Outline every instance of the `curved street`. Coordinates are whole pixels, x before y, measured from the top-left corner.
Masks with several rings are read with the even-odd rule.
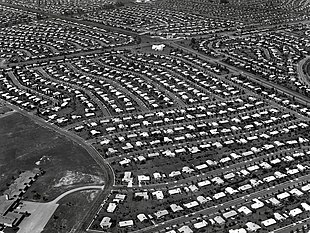
[[[70,139],[85,149],[101,168],[103,173],[104,183],[104,188],[96,186],[98,188],[104,190],[100,194],[96,201],[101,201],[106,199],[111,191],[113,186],[115,185],[115,175],[113,170],[109,163],[105,160],[93,146],[85,142],[83,139],[69,131],[66,131],[53,124],[47,122],[39,117],[17,107],[5,101],[4,102],[14,110],[27,117],[31,119],[35,122],[43,127],[48,128]],[[100,207],[94,203],[91,208],[89,212],[85,214],[85,217],[75,232],[83,232],[82,227],[82,222],[91,222],[91,219],[96,211]]]
[[[282,190],[284,189],[305,181],[309,180],[310,176],[310,175],[306,175],[293,180],[289,181],[273,186],[269,188],[258,191],[232,200],[219,205],[209,207],[192,213],[188,215],[182,216],[163,222],[162,223],[139,230],[133,231],[130,233],[152,233],[164,228],[166,226],[170,226],[176,224],[180,222],[185,222],[198,217],[202,215],[207,215],[211,216],[217,214],[219,211],[232,206],[235,206],[243,202],[245,198],[249,200],[256,198],[259,198],[263,196],[267,196],[277,191]]]
[[[103,190],[105,185],[101,186],[96,185],[98,186],[91,185],[93,186],[86,186],[80,187],[73,189],[66,191],[68,192],[63,193],[53,200],[48,203],[55,203],[55,204],[60,201],[60,200],[66,196],[76,192],[88,190],[92,190],[94,189],[99,190]]]
[[[92,92],[87,89],[77,85],[76,84],[66,83],[63,81],[59,79],[56,79],[52,77],[41,67],[37,68],[37,70],[45,77],[53,81],[61,83],[65,85],[71,86],[72,87],[78,90],[80,90],[87,94],[94,103],[98,105],[98,106],[102,112],[104,116],[111,116],[111,114],[108,109]]]
[[[20,225],[20,229],[17,233],[40,233],[53,215],[57,209],[59,205],[58,202],[63,198],[68,195],[73,194],[71,193],[87,190],[101,190],[105,187],[103,186],[85,186],[77,188],[68,191],[58,196],[58,197],[51,201],[46,203],[33,202],[27,201],[22,201],[22,205],[20,210],[26,212],[30,213],[30,215],[23,220]]]
[[[308,74],[305,73],[303,69],[303,68],[306,63],[306,62],[310,60],[310,56],[307,56],[299,62],[297,66],[297,71],[299,80],[303,83],[309,87],[310,87],[310,82]]]

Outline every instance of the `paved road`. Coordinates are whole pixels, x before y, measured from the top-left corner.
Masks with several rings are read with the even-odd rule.
[[[228,68],[233,72],[244,75],[249,79],[255,83],[257,83],[264,86],[268,88],[277,90],[277,91],[286,95],[295,97],[295,100],[299,101],[299,102],[304,104],[309,107],[310,107],[310,98],[289,89],[280,85],[270,82],[251,73],[246,71],[243,71],[233,66],[221,61],[217,60],[216,61],[217,63],[222,65]],[[263,97],[244,88],[240,88],[243,90],[247,93],[248,92],[253,94],[263,101],[267,101],[268,102],[272,105],[277,107],[280,109],[284,109],[292,114],[293,114],[299,117],[300,119],[309,121],[309,117],[308,117],[302,115],[298,112],[292,109],[283,106],[271,99],[267,98],[261,98]],[[172,47],[174,47],[173,46],[188,52],[190,51],[194,54],[201,58],[203,60],[214,60],[207,56],[200,53],[200,52],[193,50],[191,50],[178,44],[172,43],[170,43]],[[235,83],[229,81],[229,78],[226,78],[226,80],[236,87],[238,88]],[[219,51],[216,51],[219,53],[223,55],[228,56],[228,55]],[[219,76],[216,77],[223,80],[223,77]]]
[[[290,22],[280,23],[269,25],[259,25],[258,23],[254,23],[246,26],[247,31],[248,30],[249,30],[248,34],[253,34],[253,30],[258,31],[255,33],[259,33],[260,30],[269,29],[276,29],[281,26],[286,25],[294,25],[302,23],[309,23],[310,21],[310,20],[298,20],[300,21]],[[228,36],[232,34],[237,32],[235,27],[234,30],[219,32],[218,31],[217,35],[223,35]],[[199,39],[203,37],[203,35],[197,35],[197,36],[190,37],[193,38]],[[211,35],[209,34],[205,35],[207,36]],[[242,29],[243,32],[245,29]],[[214,34],[213,32],[212,34]]]
[[[224,116],[222,115],[215,115],[217,116],[213,116],[192,120],[188,119],[184,119],[183,121],[176,123],[177,122],[170,123],[166,123],[162,125],[158,126],[152,125],[147,126],[141,125],[140,128],[134,129],[125,129],[123,130],[121,129],[116,132],[110,133],[104,133],[104,135],[101,135],[97,137],[93,138],[87,140],[88,143],[91,144],[98,142],[102,136],[106,136],[110,138],[115,136],[127,134],[130,130],[130,133],[135,133],[148,132],[154,130],[163,130],[169,128],[175,128],[180,126],[184,126],[184,127],[195,124],[212,122],[216,121],[220,118]],[[268,110],[269,108],[265,106],[252,110],[248,110],[245,112],[249,115],[253,114],[259,111]],[[239,116],[242,112],[237,112],[239,113],[234,113],[230,114],[230,117],[233,118]],[[84,123],[79,122],[78,124],[72,125],[74,126],[69,128],[72,129],[75,127]]]
[[[27,117],[28,117],[43,127],[50,129],[70,139],[74,142],[78,144],[85,149],[101,168],[103,173],[104,183],[104,188],[100,195],[100,200],[104,200],[108,196],[112,189],[115,183],[115,175],[113,170],[109,163],[100,155],[98,151],[94,149],[91,145],[87,144],[83,139],[76,135],[70,132],[64,130],[55,125],[49,123],[37,116],[27,112],[27,111],[23,110],[18,107],[7,102],[2,100],[0,101],[5,103],[14,110]],[[94,216],[93,213],[97,210],[99,205],[93,205],[88,214],[87,212],[84,219],[81,223],[85,222],[90,222],[92,217]],[[76,232],[83,232],[80,225]]]
[[[135,75],[139,77],[141,77],[149,83],[150,83],[159,90],[161,91],[170,97],[177,106],[182,107],[186,106],[186,104],[178,97],[173,93],[168,90],[156,81],[151,79],[145,75],[143,74],[132,71],[120,69],[121,68],[111,67],[114,69],[119,70],[126,73],[128,72]],[[128,61],[133,61],[126,57],[122,56],[122,58]],[[95,61],[105,66],[107,66],[107,65],[97,60]]]
[[[14,111],[10,111],[5,113],[1,115],[0,114],[0,118],[3,118],[8,116],[16,112],[17,111],[12,110]]]
[[[115,87],[116,87],[124,93],[131,97],[134,101],[135,100],[143,112],[144,111],[148,111],[148,109],[144,102],[135,95],[130,91],[122,86],[122,85],[115,81],[111,79],[106,78],[101,76],[97,76],[83,71],[78,69],[74,66],[71,64],[67,64],[69,68],[70,68],[76,72],[83,74],[87,76],[90,76],[96,79],[103,80]]]
[[[246,74],[250,79],[256,83],[262,84],[262,85],[270,88],[274,88],[276,85],[276,88],[280,88],[283,87],[276,84],[272,83],[271,83],[262,79],[257,78],[256,76],[251,73],[242,71],[237,68],[220,61],[219,60],[219,59],[209,57],[197,51],[189,49],[185,47],[178,44],[172,43],[169,44],[180,49],[188,52],[192,51],[192,53],[196,55],[203,60],[212,61],[213,61],[226,67],[229,68],[232,73],[240,74]],[[224,82],[228,83],[233,86],[234,86],[238,89],[242,90],[246,93],[252,94],[252,95],[256,96],[260,100],[269,102],[272,105],[280,108],[284,107],[272,100],[267,98],[263,98],[263,97],[255,93],[250,90],[243,87],[231,81],[229,77],[232,75],[230,73],[227,77],[223,77],[219,75],[214,74],[213,76],[217,76],[216,77]],[[304,116],[303,116],[298,112],[294,110],[290,109],[287,108],[287,111],[291,113],[296,114],[302,119],[303,119],[310,120]],[[216,51],[224,56],[229,56],[226,54],[218,51],[209,46],[211,43],[210,44],[209,42],[208,47]],[[310,104],[310,103],[305,100],[301,100],[301,102],[307,104],[305,105]]]
[[[200,90],[205,93],[207,93],[211,96],[214,97],[219,100],[224,101],[225,99],[218,95],[209,91],[208,89],[186,78],[180,74],[166,67],[153,64],[151,64],[153,66],[166,71],[181,79],[188,83],[189,83],[194,87]],[[176,59],[183,60],[183,62],[185,62],[193,66],[197,67],[195,64],[187,60],[177,57],[175,57]],[[140,63],[144,65],[148,65],[150,64],[146,63],[138,61]],[[170,44],[169,42],[168,44]]]
[[[185,59],[181,57],[175,56],[173,56],[169,55],[172,57],[179,60],[183,61],[185,64],[189,64],[191,67],[195,67],[200,70],[204,71],[204,72],[209,74],[213,76],[219,77],[219,75],[216,75],[216,74],[209,71],[210,70],[205,69],[200,66],[196,64],[191,61]],[[209,90],[209,89],[202,86],[186,79],[187,81],[192,82],[190,83],[198,88],[202,89],[205,93],[209,93],[209,95],[216,97],[218,100],[225,101],[225,98],[222,97],[210,91]],[[184,81],[185,78],[181,76],[180,76]],[[231,98],[231,97],[232,96],[228,97]]]
[[[87,190],[93,190],[91,189],[101,190],[105,187],[103,186],[83,186],[85,187],[81,187],[70,190],[62,194],[56,198],[54,200],[47,203],[43,203],[26,201],[22,201],[22,206],[20,210],[22,212],[26,212],[30,213],[30,216],[25,218],[21,223],[20,226],[19,224],[20,229],[17,233],[40,233],[48,222],[58,207],[59,206],[58,201],[59,201],[66,196],[72,194],[72,193]]]
[[[289,188],[298,183],[304,182],[308,182],[310,178],[310,174],[295,179],[287,182],[282,183],[266,189],[251,193],[242,197],[226,202],[216,206],[214,206],[194,212],[188,215],[179,217],[163,222],[159,224],[135,231],[132,231],[132,233],[153,233],[159,230],[169,226],[186,222],[196,218],[202,215],[211,215],[217,213],[221,210],[242,204],[243,203],[248,200],[251,200],[255,198],[259,198],[265,196],[270,195],[284,189]]]
[[[217,135],[216,137],[204,138],[204,137],[188,139],[186,141],[178,143],[162,145],[158,145],[156,148],[157,151],[166,149],[173,150],[176,148],[180,148],[186,145],[197,146],[201,144],[206,142],[211,143],[219,142],[222,138],[223,140],[223,135]],[[285,123],[279,123],[272,126],[263,128],[259,128],[251,131],[246,131],[236,132],[235,134],[224,137],[226,141],[235,139],[238,135],[242,135],[242,137],[247,137],[255,135],[258,136],[262,134],[263,133],[270,132],[279,128],[285,126]],[[133,151],[125,153],[122,153],[121,155],[110,157],[106,159],[108,162],[119,161],[123,158],[129,158],[130,156],[134,156],[137,154],[142,154],[149,153],[155,150],[151,147],[145,148],[144,146],[141,150],[137,149]]]
[[[294,232],[292,231],[299,229],[297,230],[301,230],[304,225],[310,224],[310,219],[308,216],[308,218],[300,220],[300,221],[293,223],[284,227],[279,228],[269,233],[289,233]],[[296,231],[298,232],[302,232],[304,231]],[[308,231],[310,230],[306,231],[305,232],[310,232]]]
[[[9,74],[8,75],[14,84],[16,86],[21,90],[26,90],[32,93],[35,93],[35,95],[43,97],[45,99],[47,99],[53,102],[57,103],[59,101],[54,98],[43,94],[34,90],[35,89],[29,88],[27,87],[22,85],[18,80],[17,78],[12,71],[7,73]]]
[[[23,52],[24,53],[29,57],[34,56],[34,55],[27,50],[25,49],[18,49],[18,50]]]
[[[104,184],[103,186],[99,186],[89,185],[91,186],[86,186],[80,187],[70,190],[69,190],[66,192],[58,196],[58,197],[48,203],[53,203],[55,204],[63,198],[68,195],[76,192],[87,190],[97,189],[98,190],[104,190]]]
[[[240,70],[240,69],[226,63],[219,60],[217,60],[218,63],[227,67],[232,70],[245,75],[251,80],[262,85],[266,87],[275,89],[289,96],[293,96],[296,98],[295,99],[308,106],[310,106],[310,100],[308,97],[301,94],[290,89],[272,82],[270,82],[249,72]],[[218,50],[215,50],[219,53],[225,56],[242,61],[243,63],[243,60],[234,57],[222,52]],[[200,52],[195,51],[195,53],[203,57],[205,56],[199,53]],[[187,48],[182,47],[186,50]]]
[[[113,190],[134,189],[141,189],[139,190],[148,189],[154,189],[158,190],[163,189],[170,189],[178,187],[187,186],[192,182],[203,180],[209,179],[218,176],[222,176],[223,174],[227,174],[231,172],[237,173],[237,172],[255,164],[258,164],[265,161],[267,159],[272,157],[277,158],[281,157],[282,154],[291,152],[294,153],[296,152],[296,148],[287,148],[268,154],[261,154],[255,155],[253,159],[245,158],[246,160],[241,161],[241,159],[234,164],[226,166],[220,167],[216,167],[216,169],[190,177],[168,182],[162,183],[153,184],[145,185],[133,185],[130,189],[125,185],[117,185],[113,186]],[[305,150],[310,149],[310,146],[306,146],[302,149]]]
[[[69,21],[76,23],[82,24],[90,26],[95,27],[106,29],[116,31],[133,36],[137,36],[139,34],[137,33],[125,30],[121,28],[117,28],[99,23],[82,20],[68,16],[57,14],[50,13],[48,12],[42,11],[35,9],[17,5],[1,2],[0,1],[0,5],[6,6],[18,9],[43,15],[50,17],[50,18],[61,19]]]
[[[305,58],[300,61],[297,65],[297,69],[298,77],[301,83],[302,83],[308,86],[309,88],[310,86],[310,79],[309,81],[310,77],[309,78],[308,74],[305,73],[303,68],[305,64],[309,59],[310,62],[310,56],[306,56]]]
[[[231,70],[241,74],[246,75],[249,79],[266,87],[278,90],[278,91],[288,95],[289,96],[293,96],[296,98],[295,99],[308,106],[310,106],[310,99],[302,94],[298,93],[280,85],[270,82],[262,78],[257,77],[257,76],[252,74],[252,73],[246,71],[242,71],[239,69],[233,66],[221,61],[217,60],[216,62],[230,69]],[[202,54],[197,51],[195,51],[180,45],[172,42],[168,43],[173,47],[175,47],[191,53],[196,55],[201,58],[206,60],[210,60],[210,57],[208,57]],[[227,54],[217,51],[217,52],[222,54],[226,56],[228,56]]]
[[[62,84],[70,86],[77,90],[81,90],[88,95],[93,102],[97,104],[97,105],[100,109],[102,112],[104,116],[111,116],[111,114],[105,105],[90,91],[89,90],[77,85],[69,83],[70,82],[65,82],[59,79],[56,79],[52,77],[48,74],[45,71],[42,67],[37,68],[37,69],[44,77],[54,81],[58,83],[62,83]]]
[[[118,116],[112,116],[110,117],[97,117],[86,120],[84,120],[70,124],[62,128],[65,130],[73,129],[74,128],[86,122],[91,123],[89,122],[99,121],[105,119],[113,118]],[[210,101],[203,103],[197,103],[189,105],[189,107],[198,107],[203,106],[205,107],[209,105],[216,104],[223,101],[215,100],[217,101],[210,100]],[[139,113],[143,115],[145,113],[153,113],[160,112],[160,110],[156,109],[157,110],[152,110],[141,112]],[[133,116],[136,114],[130,113],[126,113],[121,116],[123,117]],[[174,106],[172,107],[165,108],[165,111],[174,110],[177,108]],[[237,98],[240,96],[234,96]],[[185,108],[187,107],[183,108],[181,109],[187,109]],[[233,97],[232,99],[234,99]]]
[[[268,232],[271,233],[291,233],[295,230],[297,230],[297,232],[299,232],[298,230],[301,230],[304,225],[310,224],[309,212],[308,214],[307,212],[307,218],[305,218],[293,223],[277,229],[273,231]],[[215,218],[214,217],[219,214],[218,213],[214,213],[208,216],[211,218]],[[243,205],[249,204],[253,201],[249,200],[243,203]],[[195,219],[191,219],[193,220],[190,222],[194,223],[199,222]],[[302,230],[301,232],[303,232]],[[308,231],[304,231],[306,232]],[[157,233],[159,233],[158,231]],[[309,230],[308,232],[309,233]]]
[[[90,49],[82,51],[78,51],[65,55],[57,55],[45,58],[40,58],[27,61],[22,61],[17,63],[13,63],[5,64],[5,66],[11,67],[20,66],[24,66],[28,65],[44,63],[44,62],[48,63],[51,61],[56,61],[61,60],[74,58],[84,56],[84,57],[89,55],[92,56],[96,56],[100,54],[104,53],[108,51],[115,50],[115,48],[112,48],[99,46],[93,49]],[[151,45],[148,43],[140,43],[142,44],[137,44],[125,45],[117,47],[117,49],[121,50],[122,49],[130,49],[143,47]]]

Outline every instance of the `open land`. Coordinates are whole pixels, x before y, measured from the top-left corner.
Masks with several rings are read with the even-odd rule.
[[[28,200],[41,201],[46,201],[54,199],[63,192],[69,189],[88,184],[102,184],[103,180],[100,170],[96,164],[88,155],[87,152],[69,140],[60,135],[37,124],[20,114],[15,113],[11,115],[0,119],[0,131],[1,169],[0,169],[2,193],[8,184],[12,181],[12,177],[17,176],[20,171],[28,170],[33,168],[38,167],[44,170],[45,174],[37,180],[24,197]]]
[[[76,228],[79,223],[84,217],[85,212],[89,211],[89,208],[91,208],[91,205],[98,195],[99,190],[90,190],[78,192],[74,194],[69,195],[58,202],[59,205],[53,216],[48,223],[42,232],[50,233],[55,232],[64,232],[62,233],[68,232]]]

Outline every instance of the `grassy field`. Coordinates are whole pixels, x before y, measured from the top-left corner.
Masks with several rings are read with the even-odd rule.
[[[60,200],[59,205],[53,216],[49,221],[45,227],[42,233],[66,233],[71,231],[71,229],[77,227],[77,225],[83,218],[85,214],[89,209],[91,205],[96,198],[99,192],[98,190],[94,191],[95,190],[89,190],[71,194]]]
[[[103,178],[99,167],[87,152],[81,147],[55,132],[40,126],[29,119],[17,113],[11,115],[0,119],[0,196],[6,188],[8,184],[14,180],[18,175],[20,171],[32,169],[36,167],[42,168],[46,173],[39,178],[27,192],[24,197],[28,200],[41,201],[49,201],[53,199],[63,192],[76,187],[83,186],[86,184],[103,184]]]
[[[11,109],[5,106],[2,106],[0,102],[0,118],[1,116],[1,115],[9,112],[12,111]]]

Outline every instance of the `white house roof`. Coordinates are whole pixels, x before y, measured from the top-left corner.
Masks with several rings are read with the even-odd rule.
[[[293,217],[302,213],[303,212],[300,208],[296,208],[292,210],[289,212],[289,215]]]
[[[258,224],[252,222],[248,222],[244,225],[246,225],[248,230],[254,232],[252,231],[256,231],[261,228]]]
[[[186,225],[184,226],[183,226],[177,230],[181,233],[193,233],[193,230],[192,232],[191,228]]]
[[[204,227],[208,225],[206,221],[204,220],[200,221],[202,222],[198,222],[194,224],[194,228],[199,229]]]
[[[112,224],[112,222],[110,222],[111,218],[109,217],[103,217],[102,222],[101,220],[100,225],[102,228],[106,227],[110,228],[110,227]]]
[[[238,229],[231,229],[230,228],[229,233],[247,233],[247,232],[244,228],[240,228]]]
[[[119,224],[120,227],[127,227],[135,225],[134,224],[133,220],[129,220],[125,221],[120,221]]]
[[[277,198],[280,200],[284,199],[290,196],[291,195],[287,192],[283,192],[283,193],[277,195]]]
[[[241,212],[245,214],[246,215],[253,213],[252,212],[248,207],[244,206],[240,207],[238,210],[238,212]]]
[[[137,217],[138,218],[140,222],[142,222],[147,219],[146,215],[144,214],[138,214]]]
[[[181,211],[184,209],[182,207],[176,204],[171,204],[170,207],[173,212]]]
[[[301,205],[305,211],[310,211],[310,207],[309,204],[305,203],[301,203]]]
[[[267,227],[277,223],[275,219],[272,218],[262,221],[262,224]]]

